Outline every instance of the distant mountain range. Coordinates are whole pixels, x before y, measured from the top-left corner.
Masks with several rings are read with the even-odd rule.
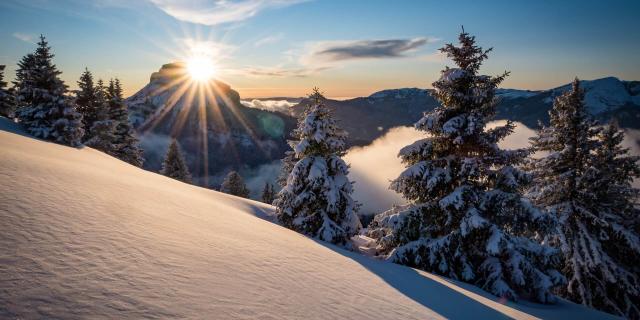
[[[180,63],[165,64],[158,72],[152,74],[148,85],[126,100],[130,110],[130,119],[138,131],[145,154],[147,169],[159,170],[164,153],[171,138],[177,138],[186,153],[187,161],[196,180],[202,184],[207,176],[208,185],[215,186],[226,172],[232,169],[250,169],[282,158],[288,147],[285,141],[296,124],[296,118],[303,113],[309,102],[306,98],[279,97],[241,100],[239,94],[228,85],[217,80],[203,85],[180,81],[186,77],[184,65]],[[367,145],[394,127],[412,125],[426,112],[435,108],[439,104],[431,95],[431,89],[402,88],[379,91],[369,96],[345,100],[327,99],[326,103],[345,130],[349,132],[348,145],[353,146]],[[599,79],[580,82],[586,91],[585,102],[591,113],[599,120],[617,119],[622,127],[640,129],[640,81],[623,81],[613,77]],[[508,89],[499,89],[496,120],[507,119],[520,122],[531,128],[537,127],[538,121],[548,122],[548,113],[554,98],[570,88],[569,84],[556,88],[539,91]]]
[[[366,145],[393,127],[411,125],[421,118],[423,113],[434,109],[439,104],[431,95],[431,89],[409,88],[402,88],[379,91],[368,96],[345,100],[336,100],[328,99],[326,103],[350,135],[349,144],[354,145]],[[585,90],[585,102],[590,112],[596,118],[604,121],[615,117],[623,128],[640,129],[640,81],[623,81],[613,77],[600,79],[581,81],[581,85]],[[512,89],[499,89],[497,93],[498,99],[496,120],[512,120],[520,122],[531,128],[538,127],[538,121],[548,123],[548,113],[555,97],[570,89],[570,83],[554,89],[535,91]],[[290,109],[290,114],[296,116],[303,113],[308,101],[304,99]]]

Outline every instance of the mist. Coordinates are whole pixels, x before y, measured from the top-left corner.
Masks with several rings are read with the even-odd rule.
[[[368,146],[350,149],[345,157],[346,162],[351,165],[350,178],[355,184],[354,198],[362,204],[361,214],[376,214],[386,210],[394,205],[406,203],[400,195],[389,189],[390,181],[396,178],[402,171],[404,167],[397,155],[401,148],[419,139],[425,138],[426,134],[411,127],[395,127]],[[516,123],[515,132],[500,143],[501,148],[510,149],[523,148],[529,145],[528,139],[536,132],[520,123]],[[488,128],[504,125],[507,121],[495,121],[488,124]]]
[[[368,146],[350,148],[344,158],[350,166],[350,180],[355,182],[353,197],[362,204],[361,214],[377,214],[390,208],[394,205],[406,203],[400,195],[389,189],[390,181],[396,178],[402,171],[404,167],[397,155],[401,148],[417,140],[425,137],[425,133],[416,130],[412,127],[397,127],[390,130],[383,136],[375,140]],[[247,184],[251,191],[253,199],[259,199],[260,193],[266,182],[274,184],[280,170],[280,160],[259,167],[251,172],[247,172]],[[535,135],[535,131],[518,122],[513,133],[499,143],[500,147],[506,149],[524,148],[529,146],[529,138]],[[630,148],[631,154],[640,155],[640,130],[626,130],[624,143],[625,147]],[[506,121],[501,120],[489,123],[488,128],[504,125]],[[634,186],[640,187],[640,181],[636,180]],[[540,153],[533,156],[541,156]]]
[[[263,110],[277,112],[281,112],[286,114],[290,113],[290,108],[298,104],[287,100],[262,100],[254,99],[250,101],[246,100],[242,100],[241,102],[244,106]]]

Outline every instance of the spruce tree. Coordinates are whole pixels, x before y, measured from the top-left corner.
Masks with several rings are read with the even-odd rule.
[[[129,121],[128,110],[123,98],[121,85],[119,79],[111,80],[107,91],[109,110],[109,118],[116,122],[114,130],[116,150],[115,155],[116,157],[133,165],[141,167],[143,163],[142,151],[138,146],[138,140],[135,135],[133,128]]]
[[[633,215],[634,207],[637,203],[639,193],[638,189],[633,187],[633,182],[634,178],[640,178],[640,167],[638,163],[640,156],[632,156],[629,149],[622,146],[624,139],[624,131],[620,130],[616,120],[612,120],[599,131],[598,140],[598,146],[595,152],[595,162],[592,168],[596,169],[596,182],[593,189],[596,191],[597,203],[604,209],[614,211],[623,216],[621,221],[628,220],[632,220],[638,218]]]
[[[292,135],[294,140],[289,141],[294,153],[291,158],[293,165],[287,178],[286,183],[274,202],[278,219],[286,227],[322,240],[338,244],[344,244],[360,229],[360,222],[357,213],[359,206],[351,197],[353,187],[347,176],[349,167],[341,157],[345,154],[345,144],[346,132],[339,128],[324,103],[324,96],[316,88],[310,98],[312,103],[304,113]]]
[[[288,177],[297,161],[295,152],[291,150],[287,150],[284,157],[281,161],[281,168],[280,173],[276,181],[281,188],[283,188],[286,186]],[[297,137],[291,137],[295,139]]]
[[[378,247],[389,260],[474,284],[497,296],[514,300],[521,296],[545,303],[556,301],[551,289],[563,281],[563,277],[553,268],[559,261],[558,251],[537,242],[553,224],[553,220],[530,204],[520,193],[521,187],[530,181],[529,176],[517,168],[528,154],[527,150],[501,150],[496,144],[513,131],[514,126],[510,121],[504,126],[486,130],[486,125],[495,111],[495,90],[509,73],[494,77],[477,74],[489,51],[476,46],[475,38],[464,32],[459,35],[460,46],[448,44],[440,50],[454,61],[457,67],[443,70],[440,79],[433,83],[435,97],[442,105],[425,114],[415,125],[416,129],[428,133],[427,137],[401,149],[399,155],[407,168],[391,184],[390,188],[403,195],[410,204],[376,215],[369,227],[369,235],[378,240]]]
[[[188,168],[187,164],[180,147],[177,141],[174,139],[169,146],[168,150],[165,156],[160,173],[171,178],[182,181],[186,183],[192,183],[192,178]]]
[[[0,65],[0,116],[11,118],[13,117],[16,106],[16,102],[13,90],[7,88],[7,82],[3,81],[4,75],[5,65]]]
[[[110,116],[108,101],[107,96],[107,91],[102,80],[100,79],[94,89],[95,95],[93,102],[95,115],[91,127],[89,128],[90,138],[85,143],[86,145],[104,152],[113,156],[117,156],[117,150],[115,131],[116,123]]]
[[[67,87],[59,77],[61,73],[53,63],[51,49],[43,36],[41,36],[36,51],[22,58],[18,65],[15,84],[17,91],[17,96],[20,107],[16,112],[16,116],[26,129],[30,133],[36,137],[45,139],[72,146],[79,146],[83,135],[82,118],[71,101],[66,95]]]
[[[640,318],[640,309],[638,269],[640,246],[637,233],[625,227],[630,217],[635,215],[632,201],[637,195],[637,191],[631,187],[631,180],[640,173],[637,163],[638,158],[627,156],[627,150],[620,147],[623,136],[613,124],[600,131],[589,116],[583,101],[584,93],[580,86],[579,79],[574,80],[572,90],[556,98],[550,114],[550,125],[542,128],[532,140],[534,150],[549,153],[545,157],[533,160],[530,167],[536,181],[529,193],[529,197],[538,205],[557,217],[559,222],[556,240],[564,255],[563,273],[568,280],[567,285],[560,288],[559,295],[575,302],[615,314],[633,318]]]
[[[264,187],[262,192],[261,197],[262,202],[269,204],[272,204],[275,198],[275,193],[274,186],[267,182]]]
[[[103,105],[98,105],[99,101],[97,101],[97,88],[94,84],[92,73],[86,68],[82,74],[78,82],[77,82],[79,89],[76,93],[76,97],[75,101],[78,112],[83,116],[83,126],[85,129],[85,134],[83,138],[85,142],[91,139],[92,135],[91,128],[98,117],[99,109]]]
[[[234,195],[239,197],[248,198],[249,196],[249,191],[245,184],[243,179],[238,172],[234,171],[230,171],[225,178],[221,186],[220,191],[229,194]]]

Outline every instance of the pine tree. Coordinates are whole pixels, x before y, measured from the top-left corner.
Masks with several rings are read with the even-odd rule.
[[[77,146],[81,144],[81,139],[83,135],[82,118],[69,98],[65,96],[67,87],[59,77],[61,73],[52,62],[54,56],[44,37],[41,36],[36,51],[22,58],[18,65],[15,84],[17,91],[17,96],[20,107],[15,115],[28,131],[36,137],[51,140],[55,142],[72,146]]]
[[[542,128],[532,140],[534,150],[547,152],[548,156],[532,161],[531,171],[535,178],[535,183],[529,193],[530,199],[558,218],[557,241],[564,255],[564,265],[562,271],[569,282],[558,291],[560,295],[570,300],[608,312],[632,318],[640,318],[640,303],[638,271],[640,244],[637,233],[625,227],[629,217],[635,215],[632,201],[637,195],[637,191],[631,187],[631,180],[640,173],[636,157],[629,157],[626,150],[620,147],[623,136],[613,124],[600,131],[589,116],[583,101],[584,93],[577,78],[571,90],[556,99],[550,113],[550,126]]]
[[[110,81],[107,91],[110,119],[116,122],[115,129],[115,139],[114,143],[117,147],[115,154],[116,157],[133,165],[141,167],[143,163],[142,151],[138,146],[138,140],[135,135],[133,128],[129,121],[128,110],[123,98],[121,85],[119,80],[115,79]]]
[[[85,129],[85,134],[83,138],[85,142],[91,139],[92,135],[91,128],[98,117],[99,109],[103,105],[98,105],[97,96],[97,88],[94,84],[92,73],[86,68],[82,74],[78,82],[79,89],[76,94],[75,102],[79,113],[82,114],[83,120],[83,126]]]
[[[5,65],[0,65],[0,116],[11,118],[13,117],[16,106],[16,102],[13,90],[7,88],[7,82],[3,81],[4,75]]]
[[[435,97],[442,105],[425,114],[415,125],[416,129],[426,132],[429,136],[401,149],[399,155],[407,167],[391,184],[390,188],[402,194],[410,203],[377,215],[369,226],[369,235],[378,240],[379,247],[389,260],[474,284],[498,296],[514,300],[522,296],[546,303],[556,301],[551,289],[563,281],[563,277],[553,268],[559,261],[558,251],[537,242],[553,224],[553,219],[537,210],[520,193],[520,189],[530,180],[528,175],[516,168],[528,154],[528,150],[501,150],[496,144],[513,131],[514,125],[509,122],[504,126],[488,130],[484,127],[495,111],[495,89],[509,73],[494,77],[477,74],[490,49],[486,51],[475,45],[475,38],[464,32],[459,35],[460,46],[448,44],[440,50],[454,61],[458,67],[443,70],[440,79],[433,83]]]
[[[267,182],[264,187],[262,192],[261,197],[262,202],[269,204],[272,204],[275,198],[275,193],[274,186]]]
[[[322,240],[338,244],[344,244],[360,229],[360,222],[357,213],[359,206],[351,197],[353,187],[347,176],[349,167],[341,158],[345,153],[345,144],[346,132],[339,128],[324,103],[324,98],[316,88],[310,97],[312,103],[299,121],[298,126],[292,134],[295,140],[288,141],[294,152],[291,159],[293,165],[287,178],[287,183],[278,194],[274,203],[279,221],[286,227]],[[293,159],[297,160],[294,164]]]
[[[246,186],[243,179],[238,172],[234,171],[230,171],[225,178],[221,186],[220,191],[229,194],[234,195],[239,197],[248,198],[249,196],[249,191]]]
[[[89,129],[90,137],[85,143],[86,145],[104,152],[113,156],[117,156],[117,145],[115,144],[116,138],[115,134],[116,122],[110,118],[110,113],[107,96],[107,91],[102,80],[100,79],[94,89],[95,95],[93,103],[95,115],[92,124]]]
[[[174,138],[169,146],[168,150],[165,156],[160,173],[171,178],[182,181],[186,183],[192,183],[192,178],[185,159],[178,143]]]

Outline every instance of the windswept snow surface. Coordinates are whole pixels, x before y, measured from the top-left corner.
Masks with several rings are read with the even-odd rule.
[[[550,307],[528,303],[506,304],[476,288],[405,267],[377,260],[310,239],[269,222],[273,207],[182,183],[129,165],[90,148],[74,149],[25,137],[14,124],[0,117],[0,287],[0,318],[194,318],[227,319],[430,319],[449,318],[464,319],[513,318],[602,319],[607,315],[565,302]]]

